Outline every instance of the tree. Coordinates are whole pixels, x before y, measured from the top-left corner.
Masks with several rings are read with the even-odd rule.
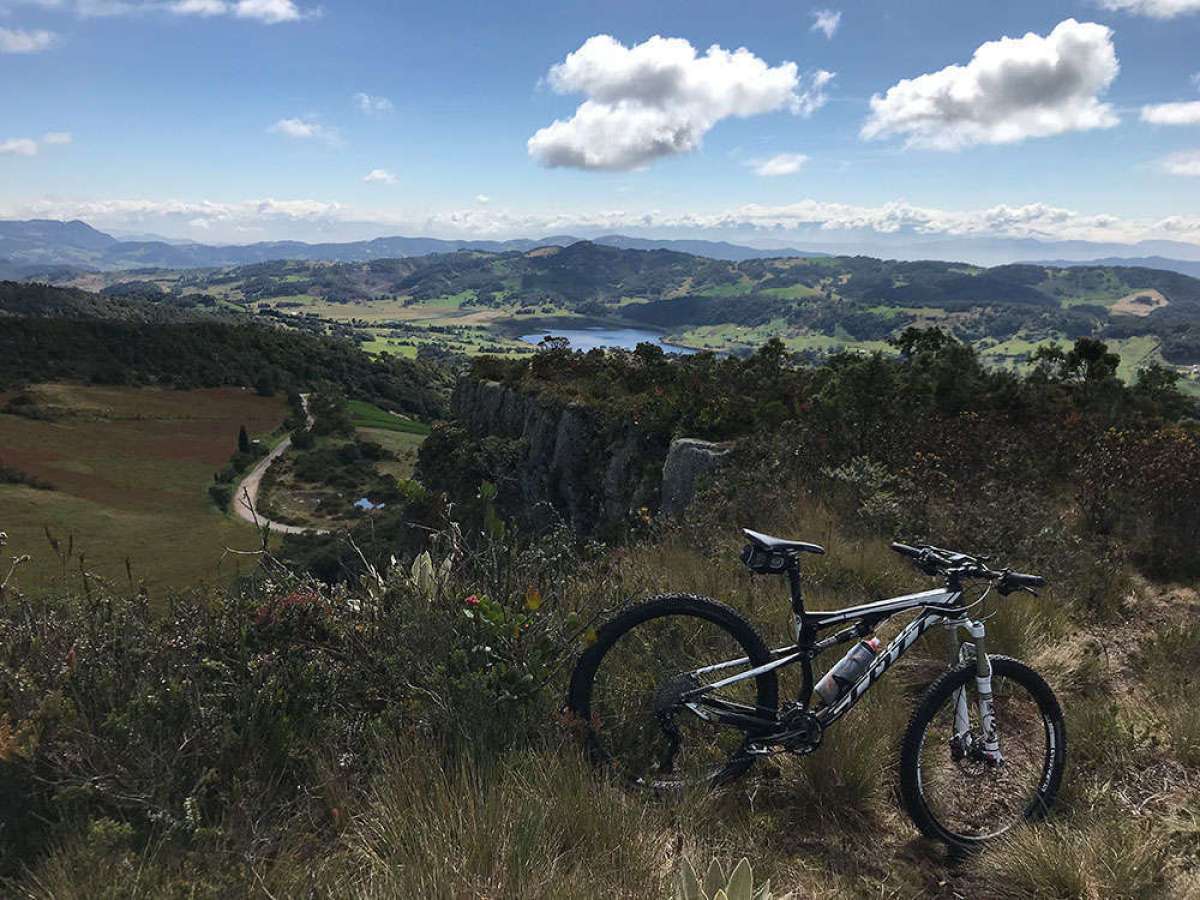
[[[1194,403],[1178,388],[1179,373],[1157,362],[1152,362],[1148,365],[1138,369],[1132,393],[1136,399],[1149,405],[1153,411],[1167,419],[1176,420],[1192,411]]]
[[[256,393],[260,396],[266,397],[270,397],[274,395],[276,388],[276,382],[273,374],[270,370],[266,370],[258,375],[255,384]]]
[[[952,338],[937,327],[921,328],[909,326],[896,338],[889,339],[888,343],[897,349],[903,358],[910,360],[922,353],[936,354],[949,344],[955,342]]]
[[[238,439],[238,451],[241,453],[248,453],[251,449],[251,443],[246,429],[244,425],[242,425],[239,430]]]

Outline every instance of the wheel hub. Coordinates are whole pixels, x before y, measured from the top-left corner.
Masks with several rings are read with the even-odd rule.
[[[655,715],[661,719],[673,715],[681,705],[686,694],[701,687],[701,682],[692,673],[685,673],[672,676],[660,683],[655,691],[653,699],[653,707]]]

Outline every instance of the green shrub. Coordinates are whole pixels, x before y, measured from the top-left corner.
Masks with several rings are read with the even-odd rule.
[[[224,482],[218,482],[209,486],[208,490],[210,498],[217,507],[223,511],[228,511],[233,497],[234,488],[232,484]]]

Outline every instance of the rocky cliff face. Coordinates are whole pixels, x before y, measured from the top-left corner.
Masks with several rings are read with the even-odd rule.
[[[483,477],[498,483],[504,513],[541,527],[561,519],[581,534],[612,534],[646,511],[679,518],[691,502],[701,478],[722,463],[729,447],[693,439],[668,440],[665,435],[648,433],[629,422],[615,420],[586,405],[521,392],[497,382],[463,379],[456,388],[451,402],[454,419],[462,434],[456,453],[463,459],[490,461]],[[461,491],[473,491],[478,485],[459,484]],[[474,478],[477,473],[452,475],[446,477]],[[423,458],[422,467],[432,469],[436,466]],[[447,490],[452,485],[433,485]]]
[[[495,382],[463,379],[453,394],[452,407],[455,420],[473,439],[500,438],[516,442],[514,471],[499,474],[506,477],[510,494],[515,488],[519,510],[505,510],[542,525],[559,516],[580,533],[590,534],[618,528],[643,508],[657,509],[662,467],[667,448],[664,440],[644,433],[629,423],[608,421],[596,411],[580,404],[564,404],[553,399],[522,393]]]

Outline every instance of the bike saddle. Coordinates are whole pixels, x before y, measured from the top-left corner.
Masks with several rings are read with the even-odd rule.
[[[822,554],[826,552],[824,548],[817,544],[784,539],[756,532],[749,529],[742,529],[743,533],[751,543],[759,548],[770,552],[781,553],[807,552],[817,554]]]

